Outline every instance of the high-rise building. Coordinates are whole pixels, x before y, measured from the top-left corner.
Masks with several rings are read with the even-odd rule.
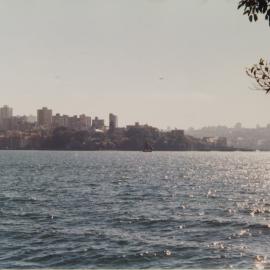
[[[79,116],[80,125],[80,129],[86,130],[91,128],[91,117],[87,116],[83,114]]]
[[[105,125],[105,123],[103,119],[98,119],[100,118],[96,117],[92,120],[92,127],[96,129],[102,129],[100,130],[104,129]]]
[[[13,109],[6,105],[4,105],[4,106],[0,108],[0,119],[2,120],[7,119],[11,119],[13,115]]]
[[[53,128],[60,127],[65,127],[70,128],[76,130],[89,130],[91,127],[91,117],[87,116],[83,114],[78,117],[77,115],[72,116],[56,114],[52,118],[52,124]]]
[[[37,110],[37,122],[40,127],[51,128],[52,124],[52,110],[49,109],[45,107],[44,107],[41,109]]]
[[[111,130],[115,130],[113,129],[118,128],[118,117],[115,115],[111,113],[109,115],[109,129]]]
[[[80,120],[77,115],[76,115],[69,117],[69,128],[76,130],[79,130],[80,128]]]
[[[13,109],[9,107],[6,105],[4,105],[4,106],[0,108],[0,129],[7,130],[9,130],[11,127],[11,123],[13,115]]]
[[[52,118],[52,122],[53,128],[60,127],[69,127],[69,116],[67,115],[60,115],[59,113],[55,115]]]

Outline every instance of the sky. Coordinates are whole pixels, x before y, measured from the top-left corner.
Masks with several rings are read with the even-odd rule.
[[[251,24],[237,9],[237,0],[68,0],[0,0],[0,105],[8,104],[13,108],[16,115],[35,114],[37,109],[44,106],[51,108],[53,112],[73,115],[82,113],[107,119],[110,112],[118,114],[121,127],[137,121],[161,128],[182,128],[221,125],[233,126],[237,121],[248,127],[270,123],[270,97],[263,92],[254,90],[252,80],[245,75],[245,68],[257,62],[261,57],[270,59],[269,45],[270,29],[266,21],[260,18],[259,22]]]

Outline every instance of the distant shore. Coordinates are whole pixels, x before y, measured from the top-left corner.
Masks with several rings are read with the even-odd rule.
[[[8,149],[0,148],[0,151],[46,151],[65,152],[143,152],[142,150],[138,150],[130,149],[131,150],[125,149],[126,150],[120,149],[96,149],[92,150],[86,149],[20,149]],[[202,150],[198,149],[186,150],[154,150],[151,152],[257,152],[255,151],[264,152],[270,152],[266,150],[262,150],[242,149],[234,149],[228,148],[230,149],[213,149],[205,150],[207,149]]]

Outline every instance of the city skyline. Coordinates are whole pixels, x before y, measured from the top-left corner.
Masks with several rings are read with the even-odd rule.
[[[270,128],[270,123],[266,126],[256,126],[256,128],[247,128],[238,122],[233,127],[221,126],[207,126],[200,129],[190,128],[186,130],[182,129],[169,129],[163,130],[148,124],[141,124],[138,122],[124,126],[118,126],[118,116],[112,113],[108,114],[107,120],[83,114],[77,115],[69,115],[53,112],[53,110],[47,107],[43,107],[37,110],[36,117],[18,116],[13,116],[13,108],[5,105],[0,108],[0,149],[4,149],[8,148],[17,149],[33,148],[38,149],[54,147],[57,145],[61,148],[68,137],[69,141],[64,148],[69,149],[91,149],[119,149],[136,149],[140,148],[145,138],[149,136],[148,132],[152,133],[152,141],[155,137],[155,144],[157,149],[178,150],[211,149],[211,147],[223,147],[228,146],[234,149],[259,150],[266,151],[270,151],[270,142],[269,138]],[[178,141],[178,146],[173,143],[168,145],[166,142],[173,138]],[[127,140],[129,141],[129,146],[125,145]],[[137,144],[140,139],[140,146]],[[188,137],[184,137],[185,132]],[[97,146],[97,139],[99,142]]]
[[[5,110],[5,114],[10,115],[6,118],[17,117],[27,117],[29,122],[39,122],[38,120],[39,116],[39,112],[45,109],[50,111],[51,117],[71,117],[69,118],[75,117],[80,118],[81,116],[90,118],[91,124],[92,126],[92,121],[101,121],[105,127],[109,128],[111,123],[116,127],[125,127],[133,123],[139,123],[143,125],[147,125],[154,126],[152,123],[148,123],[141,119],[137,119],[133,122],[129,122],[125,124],[119,124],[119,115],[111,112],[104,113],[105,117],[101,117],[94,113],[92,115],[88,115],[84,112],[80,112],[75,114],[66,114],[65,112],[61,112],[53,109],[49,106],[42,106],[41,108],[37,108],[35,113],[25,114],[24,113],[20,114],[16,114],[16,110],[11,106],[6,104],[2,105],[0,103],[0,121],[2,117],[2,111]],[[264,125],[257,124],[254,126],[248,126],[244,125],[241,121],[236,121],[230,126],[222,124],[201,126],[197,127],[191,125],[186,128],[181,128],[179,129],[186,130],[197,130],[205,128],[225,127],[226,128],[235,128],[239,129],[244,128],[244,129],[248,128],[252,129],[257,128],[270,128],[270,119],[269,122]],[[161,128],[157,126],[160,130],[172,129],[171,130],[180,128],[178,127],[172,127],[168,126],[165,128]]]
[[[53,108],[70,115],[78,114],[81,110],[90,115],[96,114],[103,118],[107,117],[104,112],[111,111],[121,116],[121,124],[125,125],[138,119],[164,129],[168,126],[180,128],[197,127],[208,125],[224,125],[231,126],[240,121],[246,126],[266,125],[268,121],[270,99],[261,92],[251,91],[252,82],[245,74],[245,68],[256,62],[261,57],[267,57],[269,49],[265,41],[268,34],[268,25],[261,18],[257,24],[251,24],[237,9],[236,1],[178,1],[122,0],[110,1],[106,0],[76,1],[63,0],[35,2],[31,0],[26,2],[10,1],[2,1],[0,30],[3,35],[3,40],[0,45],[0,71],[1,77],[0,84],[2,103],[10,104],[18,114],[31,114],[38,107],[48,104]],[[258,49],[258,40],[262,41]]]

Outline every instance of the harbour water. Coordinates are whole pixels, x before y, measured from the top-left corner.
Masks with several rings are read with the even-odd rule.
[[[137,152],[78,152],[0,151],[0,268],[155,268],[270,268],[270,153],[166,152],[143,153]]]

